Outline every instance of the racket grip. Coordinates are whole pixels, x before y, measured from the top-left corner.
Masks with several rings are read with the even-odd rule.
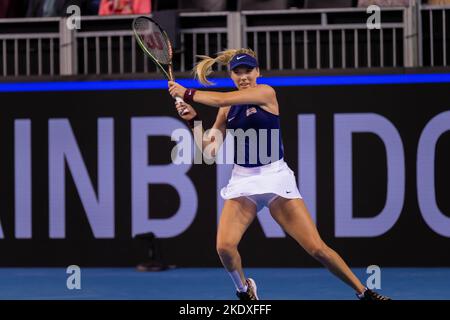
[[[177,103],[184,103],[184,100],[180,97],[176,97],[175,99]]]
[[[177,103],[184,103],[184,100],[180,97],[176,97],[175,99]],[[184,115],[188,113],[189,111],[186,107],[180,114],[180,115]]]

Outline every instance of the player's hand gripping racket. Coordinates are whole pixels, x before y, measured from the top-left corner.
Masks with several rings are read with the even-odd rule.
[[[155,64],[169,81],[174,81],[172,59],[173,54],[171,42],[166,32],[151,18],[144,16],[139,16],[133,20],[133,29],[135,37],[139,45],[144,52]],[[190,111],[186,108],[180,112],[180,115],[185,115]],[[183,99],[179,97],[176,98],[177,103],[184,103]]]

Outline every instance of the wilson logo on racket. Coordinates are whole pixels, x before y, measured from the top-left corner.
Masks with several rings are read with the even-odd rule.
[[[169,81],[175,81],[173,70],[172,60],[173,54],[171,42],[166,32],[161,27],[159,24],[149,17],[145,16],[139,16],[133,20],[132,27],[136,40],[145,55],[149,57],[153,61],[156,66]],[[176,97],[175,100],[179,103],[184,103],[181,97]],[[186,108],[179,114],[183,115],[189,112]]]
[[[159,33],[153,33],[155,32],[147,34],[144,37],[144,39],[149,47],[151,49],[155,49],[162,50],[163,48],[163,43]]]

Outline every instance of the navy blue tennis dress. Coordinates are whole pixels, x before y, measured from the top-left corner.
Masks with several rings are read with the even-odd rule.
[[[284,150],[281,136],[279,116],[271,113],[257,105],[232,105],[227,116],[226,130],[232,134],[234,141],[234,165],[228,185],[221,190],[221,196],[225,199],[230,199],[245,196],[255,204],[258,211],[269,204],[279,196],[290,199],[302,198],[297,187],[295,176],[284,160]]]

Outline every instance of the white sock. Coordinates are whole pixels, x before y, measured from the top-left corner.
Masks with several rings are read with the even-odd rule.
[[[247,285],[243,284],[241,280],[241,278],[239,272],[235,270],[236,271],[228,272],[232,280],[235,285],[237,290],[240,292],[246,292],[248,288]]]
[[[358,298],[363,298],[364,296],[365,291],[368,289],[367,286],[361,294],[357,294]]]

